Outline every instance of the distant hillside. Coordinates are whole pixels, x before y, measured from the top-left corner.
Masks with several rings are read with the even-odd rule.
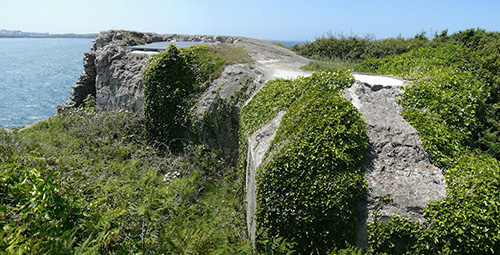
[[[55,34],[45,33],[29,32],[25,32],[17,30],[9,30],[1,29],[0,32],[0,38],[96,38],[97,34],[76,34],[72,33],[66,34]]]

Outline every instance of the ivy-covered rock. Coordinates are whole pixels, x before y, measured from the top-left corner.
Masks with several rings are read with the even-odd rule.
[[[196,74],[185,56],[180,53],[176,46],[172,44],[166,51],[152,57],[146,70],[143,77],[145,101],[144,109],[146,122],[145,127],[147,135],[152,139],[160,143],[166,143],[174,149],[179,147],[182,140],[186,135],[187,130],[186,119],[187,112],[190,108],[189,101],[195,91]]]
[[[279,129],[267,163],[258,173],[257,203],[259,208],[257,215],[259,227],[266,230],[268,235],[274,237],[283,237],[295,244],[298,252],[309,252],[315,250],[325,252],[335,247],[343,248],[346,242],[353,243],[356,233],[355,207],[358,201],[365,193],[366,187],[360,165],[367,142],[364,124],[358,112],[348,101],[341,97],[321,94],[310,91],[298,103],[293,105],[285,116]]]
[[[236,147],[237,141],[227,146],[216,146],[201,134],[210,133],[217,137],[228,134],[218,129],[221,123],[234,122],[235,113],[227,114],[227,107],[232,108],[238,101],[238,93],[250,93],[244,90],[246,83],[234,83],[227,86],[232,91],[226,93],[228,98],[223,100],[218,100],[216,96],[207,98],[206,94],[213,94],[214,88],[220,89],[220,84],[214,81],[222,75],[227,65],[251,61],[247,52],[241,49],[225,45],[211,46],[203,45],[178,49],[173,43],[167,50],[152,56],[145,70],[143,79],[145,100],[144,111],[146,119],[145,127],[150,140],[176,151],[180,150],[188,141],[201,140],[218,149]],[[210,114],[217,115],[217,123],[210,122]],[[204,96],[201,94],[208,89]],[[233,153],[224,153],[229,156]],[[219,107],[223,109],[219,113]],[[233,128],[236,124],[228,128]]]
[[[500,37],[498,32],[489,33],[482,30],[470,29],[448,36],[443,43],[436,47],[419,49],[401,55],[379,60],[368,60],[357,67],[361,70],[400,76],[413,80],[413,84],[406,87],[400,102],[404,108],[403,117],[415,127],[423,141],[424,147],[432,156],[434,162],[444,170],[447,186],[447,197],[441,201],[431,203],[424,211],[425,222],[420,226],[412,222],[396,217],[387,222],[376,221],[368,227],[369,246],[368,251],[375,254],[385,253],[392,254],[493,254],[499,251],[500,236],[499,223],[500,215],[498,194],[500,177],[498,124],[499,84],[498,68]]]
[[[340,96],[340,92],[354,81],[349,72],[326,72],[313,74],[312,76],[295,80],[276,80],[268,83],[242,111],[240,128],[241,154],[246,154],[245,142],[249,136],[272,119],[280,112],[286,112],[263,162],[257,169],[257,245],[260,250],[277,249],[292,246],[298,253],[308,253],[312,251],[323,253],[339,248],[346,248],[347,243],[354,244],[356,223],[355,215],[357,202],[366,193],[366,185],[361,168],[361,162],[367,143],[365,125],[359,113],[350,102]],[[270,245],[269,240],[274,240],[274,244]]]

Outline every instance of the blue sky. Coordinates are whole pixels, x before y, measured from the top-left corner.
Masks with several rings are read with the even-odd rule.
[[[233,35],[252,37],[262,39],[311,41],[328,32],[347,35],[353,34],[360,35],[372,34],[378,38],[394,37],[399,35],[410,37],[422,31],[430,33],[447,29],[451,32],[478,27],[491,31],[500,31],[500,0],[433,0],[406,1],[402,0],[353,0],[349,1],[321,0],[203,0],[135,0],[0,0],[0,29],[20,30],[34,32],[67,33],[92,33],[112,29],[122,29],[163,33],[208,34]]]

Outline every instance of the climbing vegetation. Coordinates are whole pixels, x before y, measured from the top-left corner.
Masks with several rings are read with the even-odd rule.
[[[172,48],[154,57],[145,75],[148,113],[143,116],[124,111],[99,113],[92,98],[86,99],[84,106],[43,121],[25,130],[8,132],[0,129],[0,250],[9,254],[221,254],[251,253],[251,247],[246,237],[241,186],[232,165],[216,150],[210,149],[202,143],[178,144],[176,139],[185,135],[188,111],[206,83],[219,76],[225,65],[238,61],[237,53],[244,57],[238,49],[201,46],[183,49]],[[174,148],[183,148],[174,155],[161,144]],[[227,50],[233,58],[229,61],[223,56]]]
[[[366,187],[360,164],[367,142],[364,124],[357,110],[346,100],[339,95],[342,90],[353,82],[353,78],[347,71],[316,73],[310,77],[293,80],[276,80],[268,83],[241,112],[241,138],[247,137],[275,117],[277,113],[283,110],[287,111],[273,141],[269,152],[257,172],[257,200],[258,208],[257,217],[259,236],[258,244],[261,250],[290,248],[301,254],[313,251],[323,253],[338,248],[346,248],[346,243],[354,244],[356,222],[355,217],[356,202],[365,194]],[[279,240],[280,245],[270,245],[269,240]],[[246,148],[239,153],[246,155]],[[245,139],[239,141],[245,144]]]
[[[247,54],[244,50],[228,46],[198,46],[179,49],[173,43],[167,50],[152,56],[144,72],[143,81],[145,101],[144,105],[145,123],[146,132],[150,140],[163,147],[167,147],[175,151],[179,151],[189,141],[191,130],[190,116],[189,111],[193,106],[196,100],[205,89],[207,83],[219,77],[226,65],[241,62],[251,61]]]
[[[434,46],[416,49],[404,54],[381,59],[370,59],[360,64],[357,68],[361,71],[400,76],[412,81],[411,85],[407,86],[400,102],[404,108],[403,116],[416,128],[435,164],[442,168],[445,174],[448,195],[444,200],[431,203],[424,213],[426,220],[422,226],[397,217],[387,223],[377,222],[369,227],[370,250],[376,254],[384,252],[391,254],[435,254],[439,253],[452,254],[492,254],[499,251],[500,229],[498,222],[500,217],[498,193],[500,130],[499,98],[500,90],[500,33],[474,29],[470,29],[447,36],[437,38]]]
[[[174,150],[178,150],[181,148],[183,139],[187,138],[187,113],[192,105],[191,101],[195,95],[200,89],[197,83],[195,70],[189,58],[182,54],[173,43],[167,50],[152,57],[145,71],[143,80],[145,101],[144,105],[145,123],[146,132],[151,139],[159,143],[165,143]]]

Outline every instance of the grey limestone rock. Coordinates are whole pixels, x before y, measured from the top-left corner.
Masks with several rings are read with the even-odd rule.
[[[84,72],[78,80],[72,87],[71,97],[69,101],[57,107],[61,110],[80,105],[88,95],[95,96],[97,103],[97,107],[101,110],[108,110],[129,109],[138,112],[142,111],[144,99],[142,88],[142,75],[147,62],[152,54],[132,52],[128,46],[135,46],[139,40],[146,43],[159,42],[173,42],[188,41],[214,43],[219,44],[223,43],[244,48],[253,39],[237,37],[200,35],[160,34],[125,31],[105,31],[98,35],[90,52],[84,55]],[[230,93],[238,90],[241,84],[240,80],[250,77],[257,81],[261,80],[259,74],[247,65],[231,65],[226,75],[212,85],[219,88],[222,83],[226,83],[225,93]],[[232,88],[233,83],[236,87]]]
[[[295,77],[308,74],[300,70],[301,65],[307,64],[308,60],[298,56],[288,50],[268,42],[242,37],[197,35],[159,34],[122,31],[107,31],[99,34],[91,51],[84,55],[84,72],[72,88],[71,99],[57,108],[61,110],[80,105],[89,94],[96,98],[98,108],[102,110],[127,109],[142,112],[144,100],[142,88],[142,74],[151,54],[132,52],[129,47],[135,45],[140,41],[147,43],[169,41],[190,41],[232,45],[246,50],[256,63],[238,63],[227,66],[221,76],[212,82],[201,96],[193,109],[195,123],[202,120],[217,121],[216,129],[200,131],[201,138],[214,148],[222,149],[227,156],[235,161],[238,154],[238,120],[239,108],[245,105],[244,100],[249,97],[248,102],[267,80],[279,77]],[[366,222],[371,220],[375,211],[379,211],[381,220],[386,220],[396,214],[419,222],[423,221],[422,212],[428,201],[443,199],[446,194],[446,184],[440,169],[434,166],[423,148],[417,133],[400,115],[401,108],[395,100],[401,95],[401,81],[385,77],[355,75],[357,81],[343,93],[362,114],[367,124],[370,146],[370,150],[366,152],[363,168],[370,189],[365,200],[359,203],[359,246],[366,244]],[[252,213],[255,209],[254,194],[255,177],[250,169],[257,169],[273,137],[283,113],[280,113],[277,118],[257,132],[249,140],[247,170],[247,217],[250,236],[254,238],[255,234],[252,230],[255,223]],[[235,100],[234,96],[244,86],[249,86],[240,100]],[[217,118],[219,111],[225,111],[224,119]],[[135,36],[135,40],[131,39],[130,34]]]
[[[246,214],[248,233],[253,244],[255,244],[256,238],[256,217],[255,217],[257,208],[256,195],[257,170],[263,161],[264,157],[268,151],[278,129],[281,123],[281,121],[286,112],[281,110],[275,117],[275,118],[258,130],[251,136],[248,138],[248,142],[246,174],[246,198],[247,202],[246,207]]]
[[[372,222],[374,214],[378,210],[379,220],[386,221],[396,214],[402,217],[409,218],[421,224],[424,220],[422,214],[429,201],[442,200],[446,195],[446,184],[441,170],[433,165],[429,156],[423,148],[422,143],[416,130],[400,116],[402,107],[396,102],[403,90],[398,86],[391,84],[389,79],[389,84],[373,84],[357,81],[344,92],[344,96],[352,102],[354,106],[358,108],[367,124],[367,131],[370,145],[364,159],[363,167],[369,190],[365,200],[360,202],[358,210],[358,245],[362,247],[366,246],[366,222]],[[394,82],[399,83],[395,78]]]

